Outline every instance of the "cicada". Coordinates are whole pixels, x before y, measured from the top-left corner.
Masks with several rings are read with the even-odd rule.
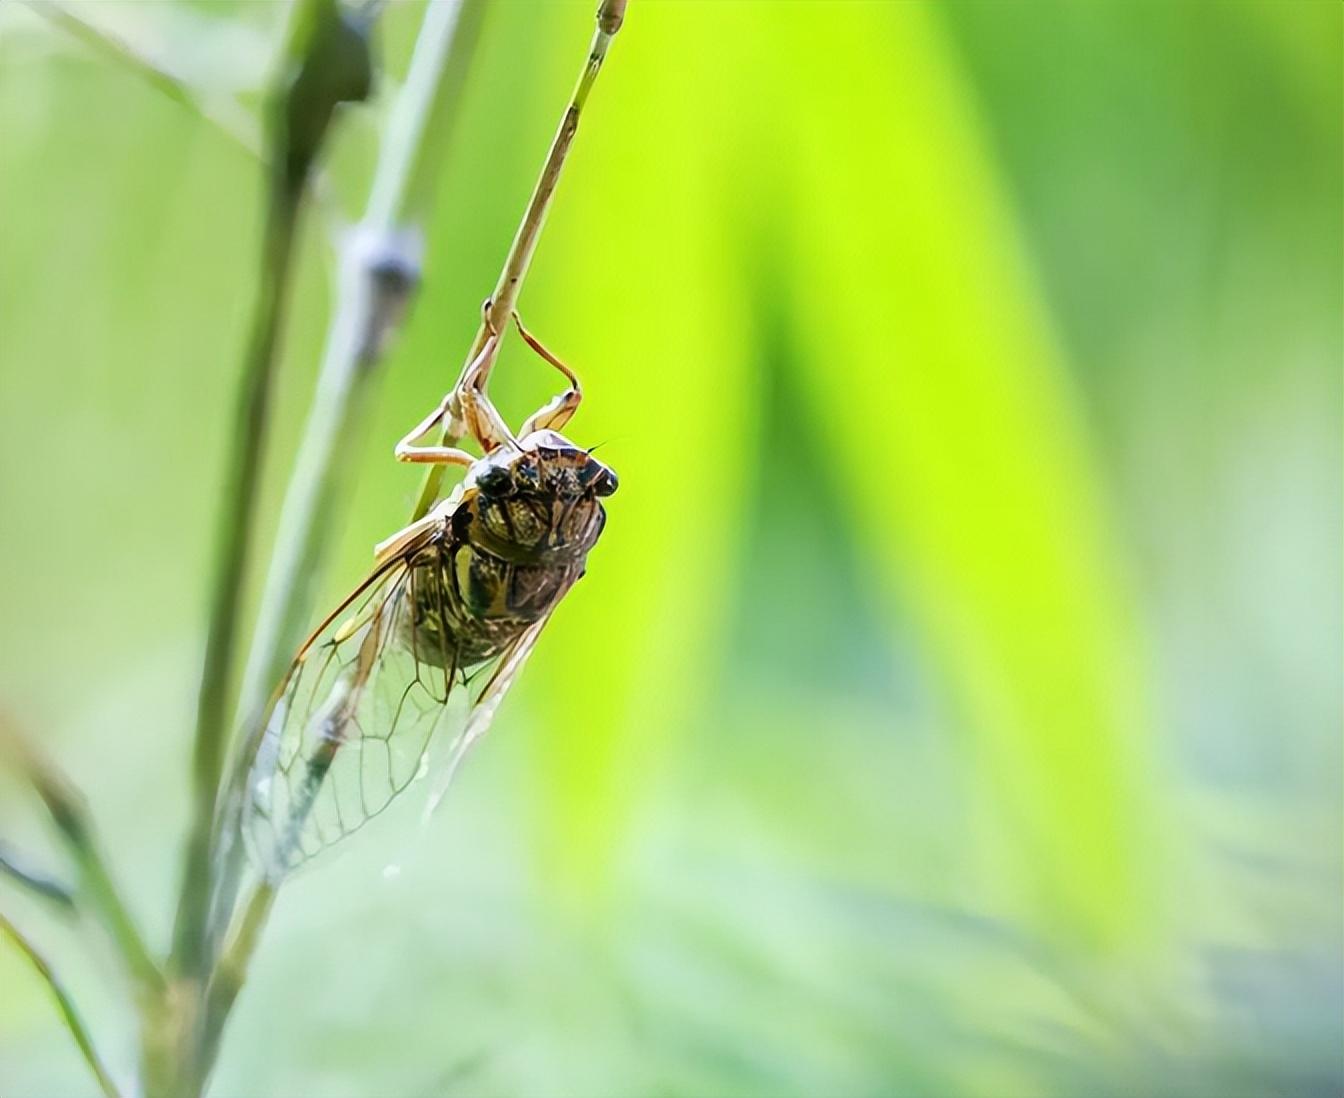
[[[359,829],[429,769],[431,746],[449,741],[438,779],[444,789],[467,749],[485,732],[504,694],[516,679],[552,612],[580,576],[606,521],[601,500],[615,492],[618,480],[611,469],[559,433],[581,403],[581,388],[576,375],[518,323],[526,342],[567,378],[568,387],[511,432],[484,389],[498,337],[494,332],[443,403],[396,445],[401,461],[464,466],[463,482],[430,512],[376,547],[373,571],[305,640],[268,705],[247,788],[243,830],[256,869],[274,880],[329,845]],[[462,449],[418,443],[454,415],[483,451],[479,458]]]

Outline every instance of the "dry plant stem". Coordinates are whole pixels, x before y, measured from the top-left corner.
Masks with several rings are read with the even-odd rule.
[[[491,304],[466,357],[466,363],[472,362],[483,350],[492,330],[502,332],[506,330],[516,305],[562,170],[578,127],[582,111],[602,66],[611,43],[624,19],[626,0],[603,0],[597,14],[597,25],[584,66],[556,134],[491,298]],[[412,516],[413,521],[425,515],[438,497],[444,473],[443,465],[430,465],[426,471]],[[465,432],[459,409],[455,400],[440,444],[447,446],[457,445]],[[460,375],[453,394],[459,390],[463,380]]]
[[[66,1025],[97,1081],[100,1089],[107,1098],[120,1098],[118,1089],[102,1062],[88,1029],[63,984],[45,958],[29,940],[4,915],[0,914],[0,931],[12,940],[34,966],[53,994]]]

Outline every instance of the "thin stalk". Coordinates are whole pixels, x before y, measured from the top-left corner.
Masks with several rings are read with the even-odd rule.
[[[252,956],[277,896],[277,885],[263,881],[251,894],[239,920],[234,937],[226,945],[211,981],[207,997],[201,1057],[206,1073],[210,1070],[217,1056],[227,1019],[246,979]]]
[[[491,331],[504,332],[514,311],[562,170],[577,130],[582,111],[603,64],[612,40],[623,23],[627,0],[602,0],[597,15],[597,24],[585,63],[555,136],[492,295],[490,306],[464,361],[471,364],[485,347]],[[440,465],[429,465],[426,471],[412,515],[412,522],[426,514],[439,495],[445,469]],[[466,370],[466,364],[454,387],[454,399],[442,438],[442,445],[455,446],[465,432],[456,396]]]
[[[260,160],[267,156],[264,137],[258,118],[234,96],[225,94],[210,95],[164,65],[163,59],[152,56],[137,43],[119,35],[101,22],[89,21],[75,5],[64,0],[21,0],[27,7],[101,55],[129,70],[165,96],[196,114],[248,155]],[[339,214],[327,175],[316,166],[311,173],[309,189],[329,229],[335,231],[339,223]]]
[[[209,899],[209,866],[216,797],[226,749],[230,719],[229,690],[238,640],[244,581],[256,514],[257,493],[280,326],[294,251],[302,189],[278,178],[271,186],[260,272],[260,287],[231,439],[233,445],[220,512],[216,573],[209,615],[210,625],[200,686],[192,774],[194,812],[174,942],[176,967],[192,974],[204,965],[204,929]]]
[[[425,230],[431,215],[434,189],[455,129],[461,94],[478,39],[486,0],[439,0],[427,6],[406,80],[393,107],[364,218],[342,245],[342,278],[325,345],[315,398],[285,499],[280,528],[248,666],[240,712],[251,725],[231,775],[220,819],[219,845],[225,862],[212,920],[215,933],[221,933],[234,901],[243,857],[235,838],[248,770],[264,729],[259,715],[304,633],[311,612],[315,580],[320,573],[357,437],[367,415],[379,366],[419,287]]]
[[[103,56],[123,66],[168,98],[190,110],[252,157],[264,160],[267,151],[259,120],[232,95],[208,95],[185,78],[165,67],[162,60],[152,56],[136,43],[120,36],[100,22],[90,21],[73,5],[62,0],[22,0],[29,8]],[[319,166],[310,169],[309,190],[328,228],[334,233],[339,223],[339,215],[327,176]]]
[[[284,61],[271,102],[268,202],[260,261],[258,297],[244,363],[217,537],[218,553],[206,650],[200,686],[192,767],[193,815],[175,927],[170,969],[199,987],[209,966],[208,917],[213,886],[211,873],[219,789],[233,716],[231,686],[240,631],[243,591],[255,518],[272,383],[304,195],[339,104],[367,98],[372,78],[366,23],[348,18],[336,0],[300,0],[293,10]]]
[[[513,310],[561,170],[576,131],[579,117],[615,33],[619,30],[625,10],[625,0],[604,0],[597,14],[598,27],[584,67],[514,241],[494,295],[488,319],[502,330]],[[228,1013],[246,976],[252,954],[275,899],[276,884],[264,880],[257,883],[242,906],[234,930],[224,950],[209,991],[205,1029],[207,1049],[213,1054]],[[427,494],[431,504],[438,485],[427,481],[421,499]],[[483,322],[473,355],[483,346],[488,330]],[[417,508],[417,516],[429,507],[428,502]]]
[[[311,607],[313,579],[321,565],[354,437],[365,416],[376,371],[419,283],[424,227],[430,215],[434,187],[454,131],[459,98],[479,33],[486,0],[439,0],[427,5],[408,77],[394,106],[364,218],[342,248],[343,279],[325,347],[317,392],[287,496],[240,709],[248,719],[259,715],[306,623]],[[253,891],[239,919],[239,926],[212,974],[201,1020],[195,1072],[202,1083],[214,1063],[227,1018],[245,977],[247,965],[276,895],[273,886],[263,883]],[[258,718],[239,749],[217,818],[216,842],[223,862],[213,908],[211,939],[223,934],[235,905],[243,858],[237,832],[249,766],[263,728]]]
[[[36,969],[52,993],[65,1023],[75,1042],[94,1076],[105,1098],[121,1098],[118,1089],[99,1056],[89,1031],[66,988],[44,956],[8,918],[0,913],[0,931],[10,938]]]
[[[342,281],[326,339],[315,399],[284,502],[281,525],[248,667],[242,712],[250,716],[261,708],[303,635],[312,607],[312,587],[327,545],[352,440],[365,416],[370,384],[419,287],[424,234],[432,191],[455,126],[456,108],[479,32],[485,0],[442,0],[428,5],[407,78],[391,116],[364,218],[342,245]]]
[[[406,82],[393,109],[365,215],[342,246],[343,277],[326,340],[314,403],[282,510],[282,521],[249,663],[244,714],[260,707],[302,636],[312,608],[312,581],[320,566],[341,484],[344,458],[354,449],[350,440],[363,417],[368,386],[408,308],[420,281],[424,233],[431,190],[425,185],[436,178],[454,127],[456,107],[480,28],[484,0],[441,0],[428,5]]]

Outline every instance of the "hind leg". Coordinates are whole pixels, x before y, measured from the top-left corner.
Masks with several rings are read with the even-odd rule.
[[[520,334],[532,349],[546,361],[564,375],[569,382],[569,387],[525,420],[519,433],[522,438],[534,431],[549,429],[558,431],[572,418],[582,399],[582,391],[578,378],[570,368],[528,331],[515,310],[513,318]]]

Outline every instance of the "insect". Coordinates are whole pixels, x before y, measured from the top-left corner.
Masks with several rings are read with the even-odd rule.
[[[442,404],[398,443],[395,454],[401,461],[464,466],[463,483],[428,513],[376,547],[374,570],[317,628],[298,651],[264,715],[264,729],[249,777],[243,832],[256,869],[277,879],[330,844],[361,828],[430,767],[430,750],[450,738],[439,784],[439,797],[469,746],[485,732],[505,692],[515,681],[555,606],[584,572],[586,558],[606,523],[601,501],[618,487],[615,472],[559,433],[578,407],[583,393],[575,374],[525,329],[515,314],[518,329],[528,345],[565,376],[569,386],[511,433],[484,391],[499,334],[493,333]],[[454,413],[483,451],[479,459],[462,449],[417,443]]]

